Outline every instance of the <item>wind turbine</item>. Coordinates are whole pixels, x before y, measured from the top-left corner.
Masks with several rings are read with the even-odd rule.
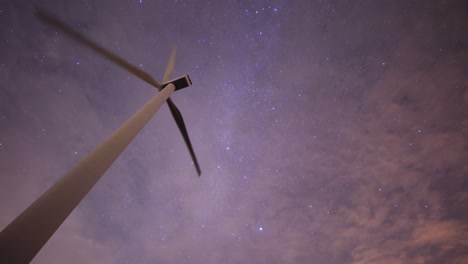
[[[188,148],[199,177],[201,172],[194,152],[181,114],[169,96],[175,91],[182,89],[191,85],[191,81],[188,75],[169,81],[170,76],[174,66],[175,58],[175,47],[172,51],[163,79],[163,85],[157,82],[150,75],[78,33],[55,17],[40,9],[36,9],[35,13],[40,20],[60,30],[64,33],[148,83],[160,91],[96,148],[45,192],[6,227],[0,233],[0,263],[29,263],[36,255],[74,209],[139,132],[159,109],[162,104],[166,101]]]

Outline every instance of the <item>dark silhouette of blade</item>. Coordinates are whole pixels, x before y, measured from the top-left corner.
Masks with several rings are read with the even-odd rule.
[[[143,71],[135,66],[129,63],[115,54],[107,50],[96,43],[88,39],[84,36],[76,31],[72,28],[61,21],[57,18],[45,11],[39,8],[35,8],[35,12],[38,18],[42,21],[60,30],[67,35],[77,41],[118,65],[122,67],[137,77],[141,79],[160,90],[162,89],[162,86],[152,77],[147,73]]]
[[[195,167],[199,176],[201,175],[201,171],[189,137],[187,132],[183,118],[180,112],[176,106],[173,102],[171,98],[168,98],[167,103],[174,119],[181,133],[188,148]],[[172,49],[170,56],[163,78],[163,83],[168,82],[172,73],[175,64],[176,48],[175,45]]]
[[[174,119],[181,133],[188,148],[195,167],[199,176],[201,175],[201,171],[195,154],[188,134],[184,123],[183,118],[180,112],[171,99],[172,98],[168,98],[167,103]]]
[[[115,54],[109,51],[77,32],[72,28],[61,21],[57,18],[42,9],[36,7],[35,12],[37,17],[42,21],[60,30],[67,35],[87,47],[109,60],[125,69],[134,75],[158,89],[161,90],[162,86],[152,77],[147,73],[126,61]],[[189,150],[190,154],[199,176],[201,175],[201,171],[192,146],[181,114],[171,99],[170,97],[167,101],[168,106],[175,121],[180,131]]]
[[[169,97],[166,102],[175,121],[181,133],[188,148],[193,162],[198,174],[198,176],[201,176],[201,171],[195,154],[185,125],[184,121],[180,112],[170,97]]]

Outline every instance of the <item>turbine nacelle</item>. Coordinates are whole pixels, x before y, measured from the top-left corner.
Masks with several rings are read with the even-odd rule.
[[[168,81],[162,84],[162,88],[166,87],[167,85],[171,83],[174,84],[175,88],[175,91],[185,88],[191,85],[192,85],[191,79],[190,78],[188,74],[187,75]]]

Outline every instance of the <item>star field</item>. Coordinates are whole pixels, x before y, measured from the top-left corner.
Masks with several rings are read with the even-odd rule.
[[[198,179],[185,144],[167,108],[163,106],[37,255],[32,263],[467,263],[468,178],[467,154],[468,70],[467,4],[460,1],[162,1],[136,0],[96,1],[6,1],[0,2],[0,228],[4,228],[33,201],[145,103],[157,91],[134,76],[41,22],[33,15],[34,5],[40,6],[59,17],[76,30],[152,75],[160,82],[173,44],[178,48],[173,78],[189,73],[194,85],[171,96],[182,113],[202,170],[202,176]]]

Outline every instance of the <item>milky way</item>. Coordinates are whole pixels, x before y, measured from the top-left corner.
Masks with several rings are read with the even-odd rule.
[[[35,4],[54,14],[76,30],[139,67],[161,82],[173,44],[179,48],[172,78],[189,73],[194,85],[171,96],[182,113],[202,170],[202,176],[198,178],[185,144],[167,108],[162,108],[79,205],[35,258],[33,263],[468,263],[468,162],[468,39],[467,4],[462,1],[153,1],[146,0],[84,1],[7,1],[0,1],[0,229],[4,227],[156,93],[154,88],[37,19],[33,12]]]

